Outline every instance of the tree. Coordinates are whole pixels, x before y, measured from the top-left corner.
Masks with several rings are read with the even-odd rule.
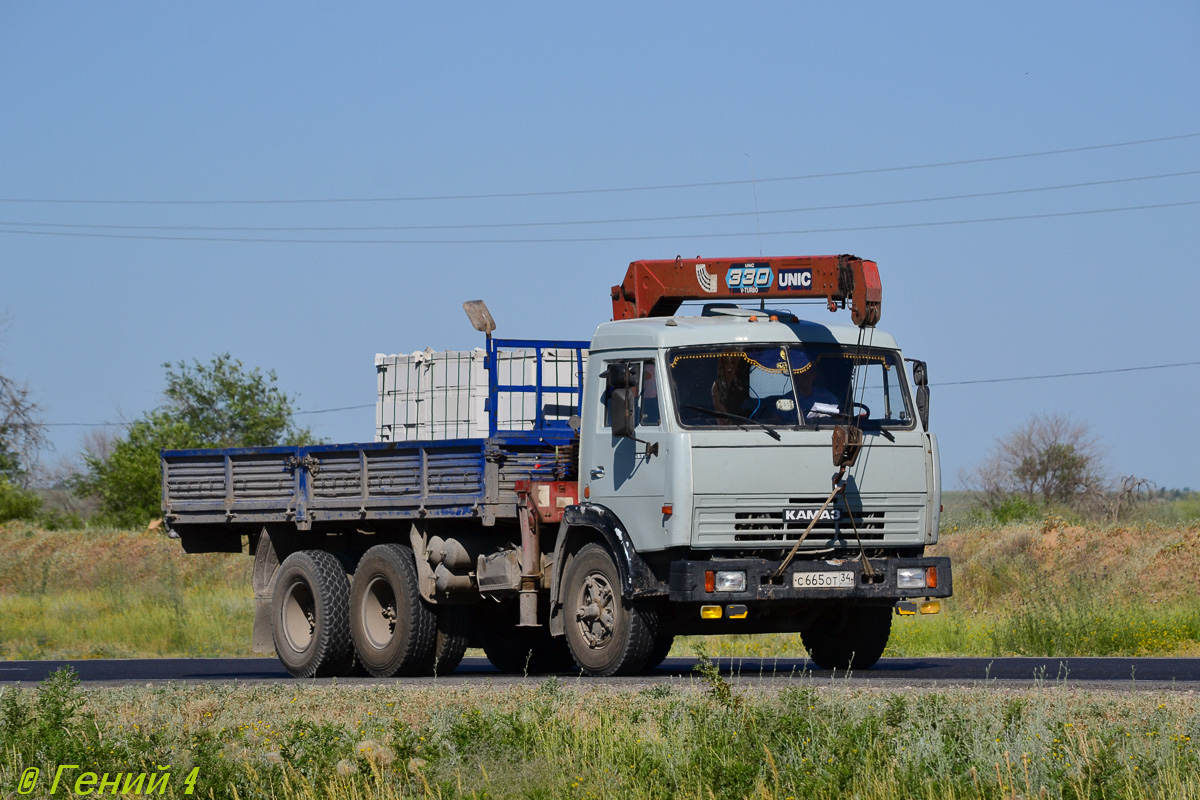
[[[277,378],[273,370],[263,374],[259,368],[247,371],[241,362],[224,353],[215,357],[209,365],[178,363],[173,366],[167,363],[166,413],[174,420],[178,420],[197,435],[200,447],[266,446],[278,444],[299,444],[311,439],[311,430],[295,428],[292,419],[291,399],[275,386]]]
[[[0,522],[16,519],[32,519],[41,511],[41,500],[28,488],[39,451],[47,445],[45,429],[40,419],[41,408],[31,400],[28,387],[0,373]],[[0,330],[5,326],[7,320],[0,318]]]
[[[27,488],[31,469],[36,461],[39,451],[47,445],[45,429],[40,420],[40,407],[30,399],[28,385],[20,384],[4,375],[0,375],[0,476],[15,484]]]
[[[966,478],[981,495],[984,506],[992,511],[1013,505],[1014,497],[1030,508],[1043,507],[1055,504],[1072,504],[1097,491],[1103,491],[1105,484],[1098,444],[1087,423],[1074,423],[1063,414],[1033,416],[998,441],[992,454]]]
[[[100,498],[102,518],[119,525],[140,525],[160,514],[160,450],[200,447],[229,447],[301,444],[312,440],[311,430],[294,425],[291,399],[276,386],[276,373],[247,368],[227,353],[215,356],[209,364],[166,363],[165,403],[129,425],[124,436],[104,444],[111,449],[107,455],[89,450],[84,455],[88,471],[80,482],[80,489]]]

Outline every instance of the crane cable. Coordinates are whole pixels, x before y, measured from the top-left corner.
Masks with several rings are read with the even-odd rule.
[[[835,480],[840,481],[846,513],[851,522],[853,532],[860,551],[860,558],[864,575],[869,579],[874,579],[875,572],[865,551],[848,498],[845,498],[845,468],[843,464]],[[864,327],[860,327],[857,338],[853,368],[854,376],[849,392],[851,401],[857,391],[860,399],[857,405],[862,405],[867,385],[866,376],[862,374],[860,386],[860,358],[863,347]],[[850,403],[847,408],[849,412],[849,423],[851,427],[858,429],[860,446],[862,439],[859,417],[853,414],[855,403]],[[875,328],[871,325],[870,339],[866,344],[867,349],[873,345],[873,335]]]

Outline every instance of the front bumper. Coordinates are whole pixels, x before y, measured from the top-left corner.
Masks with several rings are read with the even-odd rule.
[[[944,598],[952,595],[952,577],[950,559],[945,557],[869,559],[875,575],[873,580],[867,578],[859,561],[841,559],[792,562],[779,583],[772,583],[769,578],[783,562],[763,559],[728,559],[697,561],[689,560],[672,562],[669,576],[669,598],[672,602],[731,603],[754,603],[774,601],[840,600],[889,601],[918,598]],[[793,576],[799,572],[852,571],[853,585],[842,588],[795,587]],[[731,571],[745,571],[747,575],[746,589],[741,592],[705,592],[705,572],[710,570]],[[937,587],[902,589],[897,587],[896,570],[903,567],[936,568]]]

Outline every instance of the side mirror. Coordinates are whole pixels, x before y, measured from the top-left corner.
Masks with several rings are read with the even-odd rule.
[[[637,378],[635,365],[625,362],[614,362],[607,365],[606,380],[609,388],[613,390],[622,389],[628,389],[632,386],[636,386]]]
[[[913,360],[913,379],[917,386],[916,396],[917,410],[925,430],[929,430],[929,393],[927,367],[926,363],[918,360]]]
[[[919,387],[928,387],[927,366],[926,362],[919,360],[913,360],[913,373],[914,383]]]
[[[609,396],[609,411],[613,436],[625,438],[635,438],[635,423],[636,397],[630,388],[613,388]]]

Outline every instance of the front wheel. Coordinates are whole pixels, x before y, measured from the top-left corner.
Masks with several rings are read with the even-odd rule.
[[[668,656],[673,646],[675,636],[672,634],[660,634],[656,637],[655,642],[644,668],[647,672],[653,670],[660,666]]]
[[[588,675],[599,677],[633,674],[644,669],[655,646],[657,618],[653,611],[625,600],[621,595],[619,572],[609,552],[599,544],[589,543],[579,550],[567,565],[563,579],[563,613],[565,617],[565,638],[576,664]]]
[[[331,553],[315,550],[293,552],[280,566],[275,581],[272,598],[272,635],[276,652],[281,662],[292,676],[299,678],[329,677],[345,674],[352,668],[354,651],[350,635],[349,611],[350,594],[345,571],[341,563]]]
[[[854,606],[842,609],[835,609],[822,614],[810,628],[800,635],[811,660],[820,668],[826,670],[870,669],[879,659],[885,650],[890,634],[892,611],[891,607],[871,606]]]

